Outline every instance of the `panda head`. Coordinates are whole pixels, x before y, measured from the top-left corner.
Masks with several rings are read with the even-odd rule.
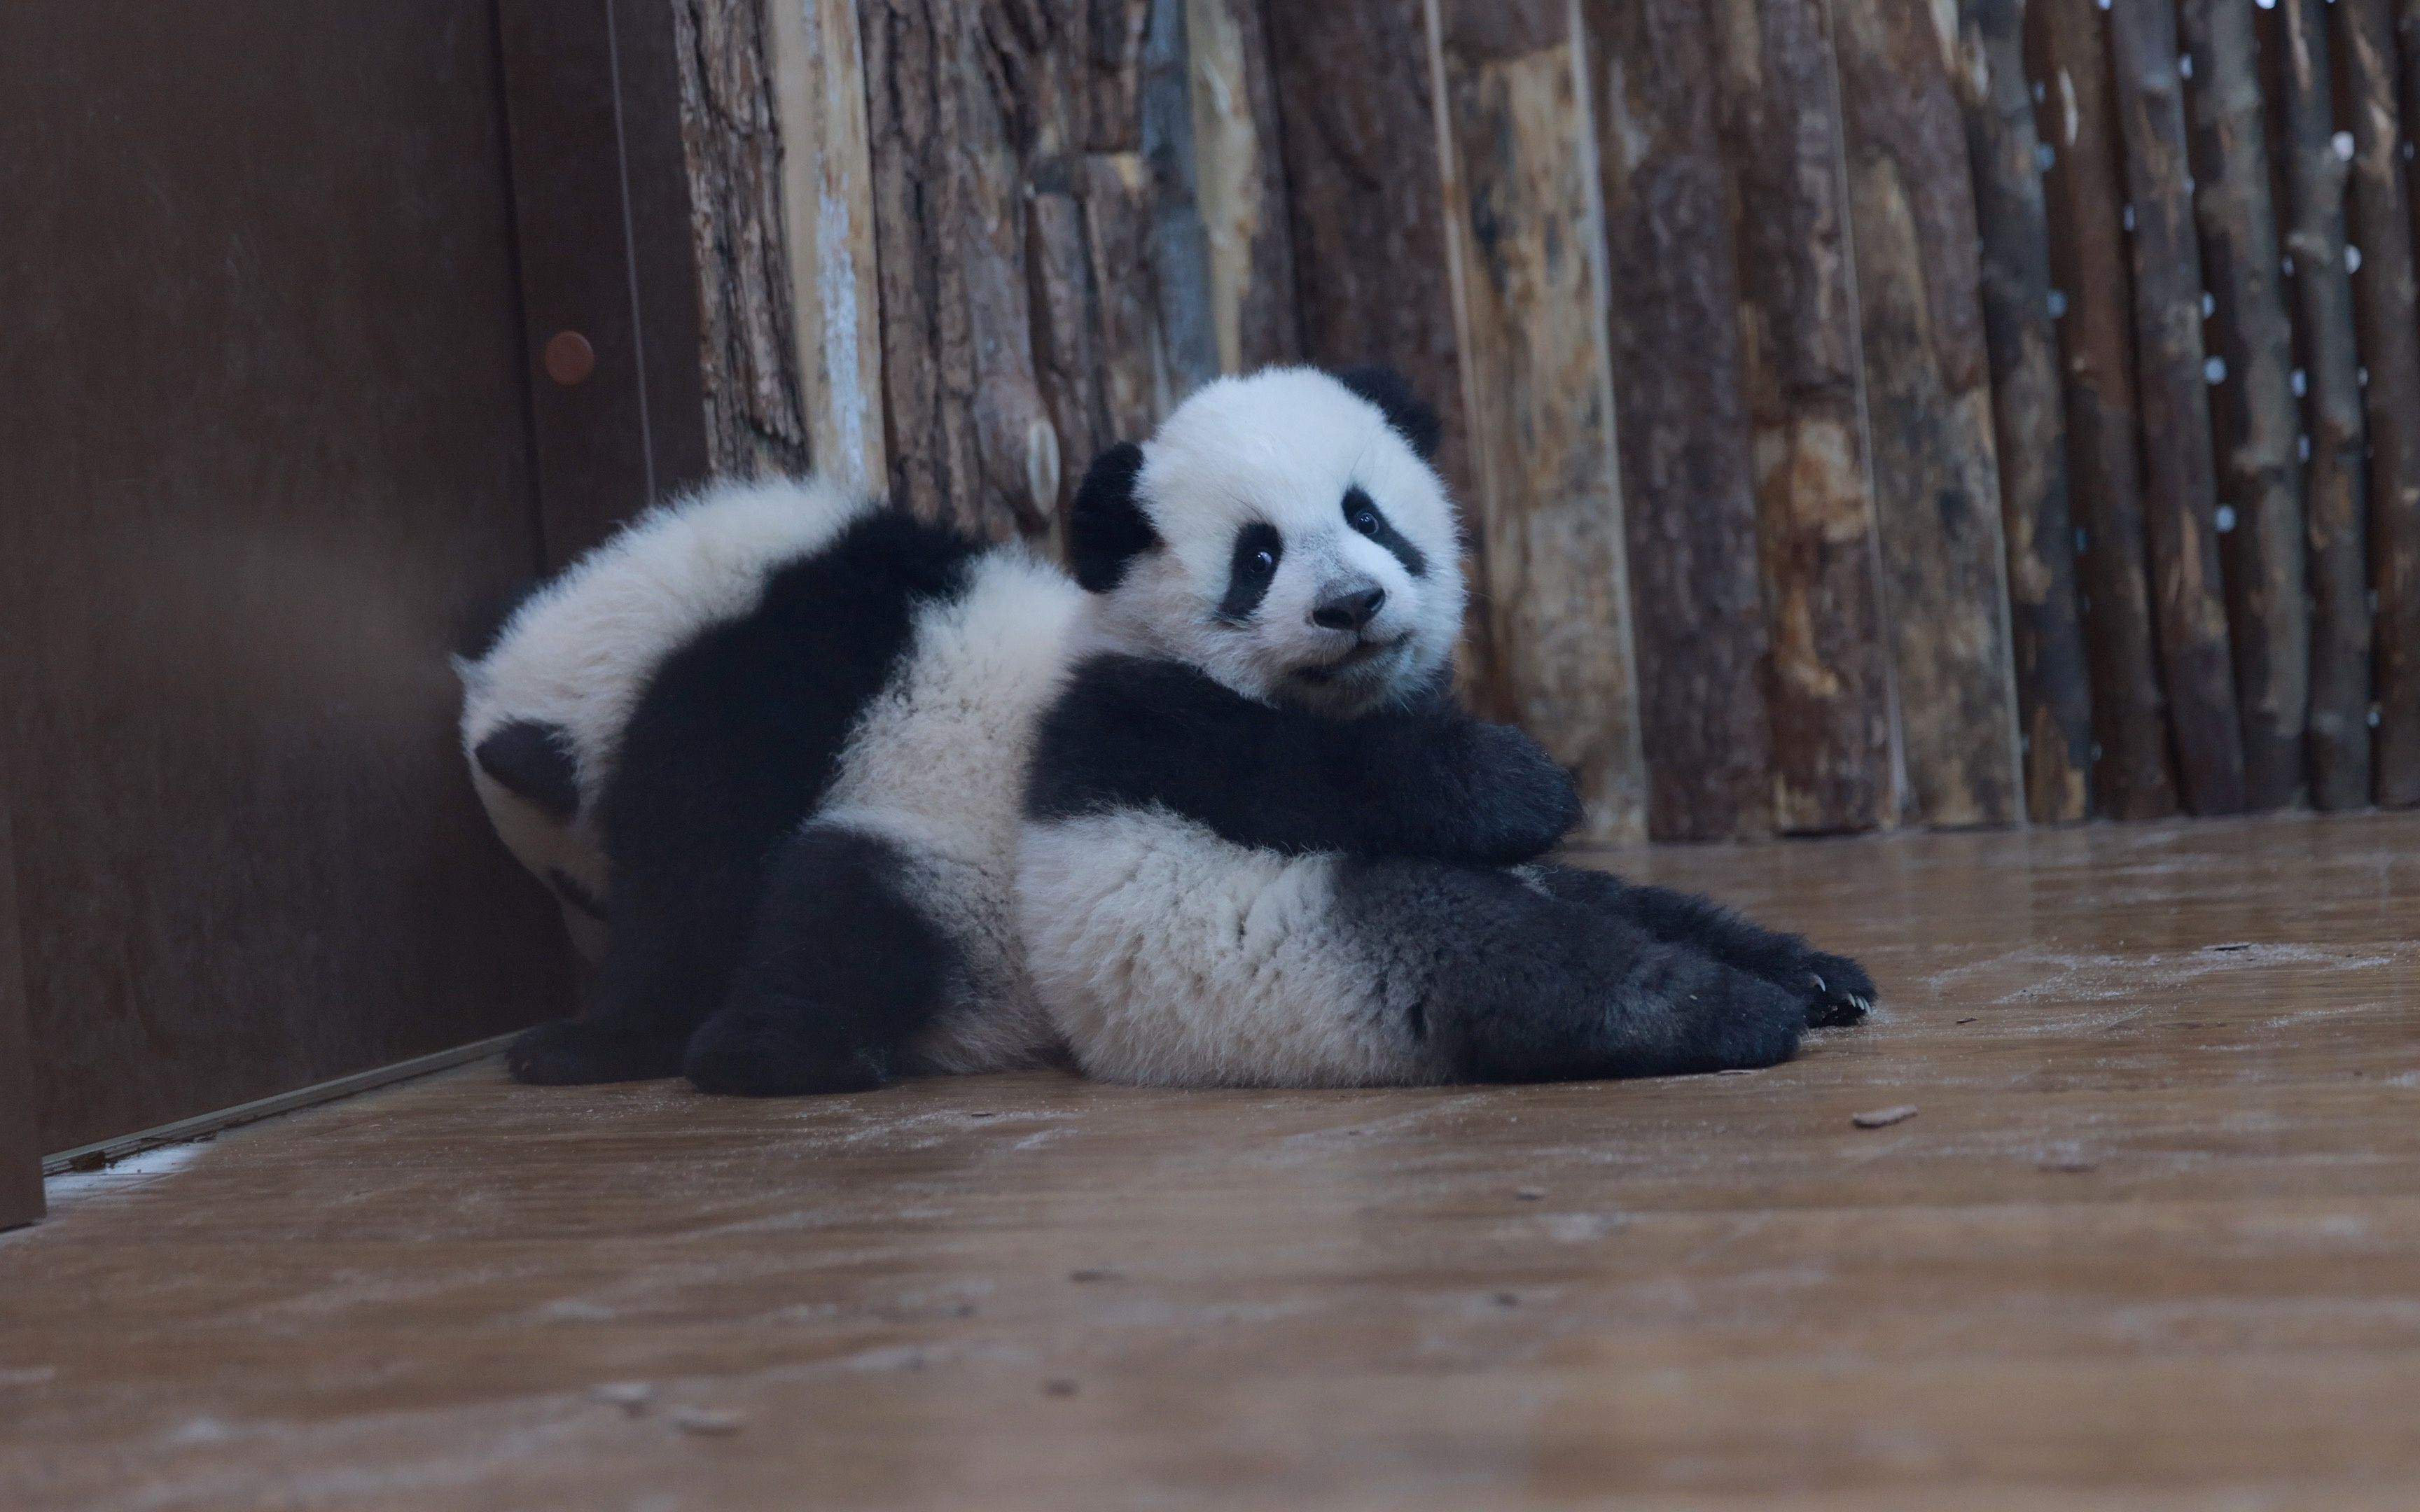
[[[1465,596],[1454,508],[1431,462],[1439,431],[1435,414],[1391,371],[1361,368],[1337,376],[1296,366],[1213,381],[1181,403],[1145,445],[1119,444],[1093,463],[1070,517],[1070,548],[1078,581],[1094,595],[1095,634],[1111,648],[1183,660],[1249,699],[1346,717],[1431,687],[1448,664],[1461,627]]]

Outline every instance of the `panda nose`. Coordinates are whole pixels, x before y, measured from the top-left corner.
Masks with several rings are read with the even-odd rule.
[[[1327,629],[1359,631],[1375,616],[1386,597],[1385,590],[1379,586],[1330,595],[1314,605],[1310,618],[1315,625]]]

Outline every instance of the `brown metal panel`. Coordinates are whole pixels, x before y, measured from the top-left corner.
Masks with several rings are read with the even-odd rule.
[[[652,481],[658,498],[705,482],[710,471],[701,359],[700,292],[692,224],[691,183],[684,145],[673,8],[655,0],[608,0],[613,18],[620,115],[619,138],[628,229],[626,253],[642,340],[642,369],[651,440]]]
[[[452,728],[458,692],[444,657],[536,563],[493,0],[334,7],[242,0],[199,8],[95,0],[0,8],[0,455],[9,458],[0,540],[0,731],[14,781],[15,853],[38,1139],[54,1150],[493,1034],[566,1008],[567,976],[551,909],[494,842],[463,779]]]
[[[662,494],[704,477],[705,434],[698,381],[696,297],[668,8],[600,0],[503,0],[499,7],[535,461],[549,565],[562,564]],[[550,372],[544,354],[566,332],[584,338],[595,361],[578,377]]]

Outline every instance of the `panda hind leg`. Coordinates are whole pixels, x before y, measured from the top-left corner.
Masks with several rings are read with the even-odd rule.
[[[911,897],[912,861],[901,849],[880,837],[835,825],[809,825],[789,841],[772,867],[757,928],[722,1004],[690,1037],[681,1069],[700,1089],[718,1094],[783,1096],[873,1089],[892,1081],[900,1050],[935,1017],[955,972],[956,949]]]
[[[1339,870],[1340,918],[1376,969],[1389,1000],[1409,1005],[1417,1033],[1449,1081],[1502,1082],[1670,1075],[1769,1066],[1791,1058],[1807,1027],[1800,998],[1755,973],[1731,965],[1693,943],[1659,940],[1647,929],[1559,892],[1533,868],[1497,869],[1392,858],[1346,864]]]
[[[1664,887],[1632,884],[1609,872],[1557,866],[1534,868],[1535,878],[1551,895],[1634,925],[1657,942],[1693,947],[1724,964],[1760,978],[1795,995],[1804,1002],[1808,1027],[1853,1026],[1865,1018],[1879,995],[1870,975],[1853,959],[1818,950],[1800,936],[1765,928],[1708,898]]]

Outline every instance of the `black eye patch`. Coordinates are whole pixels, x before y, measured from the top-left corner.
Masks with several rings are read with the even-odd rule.
[[[1221,620],[1239,624],[1249,619],[1260,605],[1273,580],[1283,551],[1283,540],[1274,525],[1255,521],[1239,529],[1232,554],[1229,585],[1217,611]]]
[[[1344,518],[1351,529],[1379,544],[1394,555],[1412,577],[1424,577],[1427,561],[1419,549],[1400,533],[1366,492],[1358,485],[1349,487],[1342,501]]]

